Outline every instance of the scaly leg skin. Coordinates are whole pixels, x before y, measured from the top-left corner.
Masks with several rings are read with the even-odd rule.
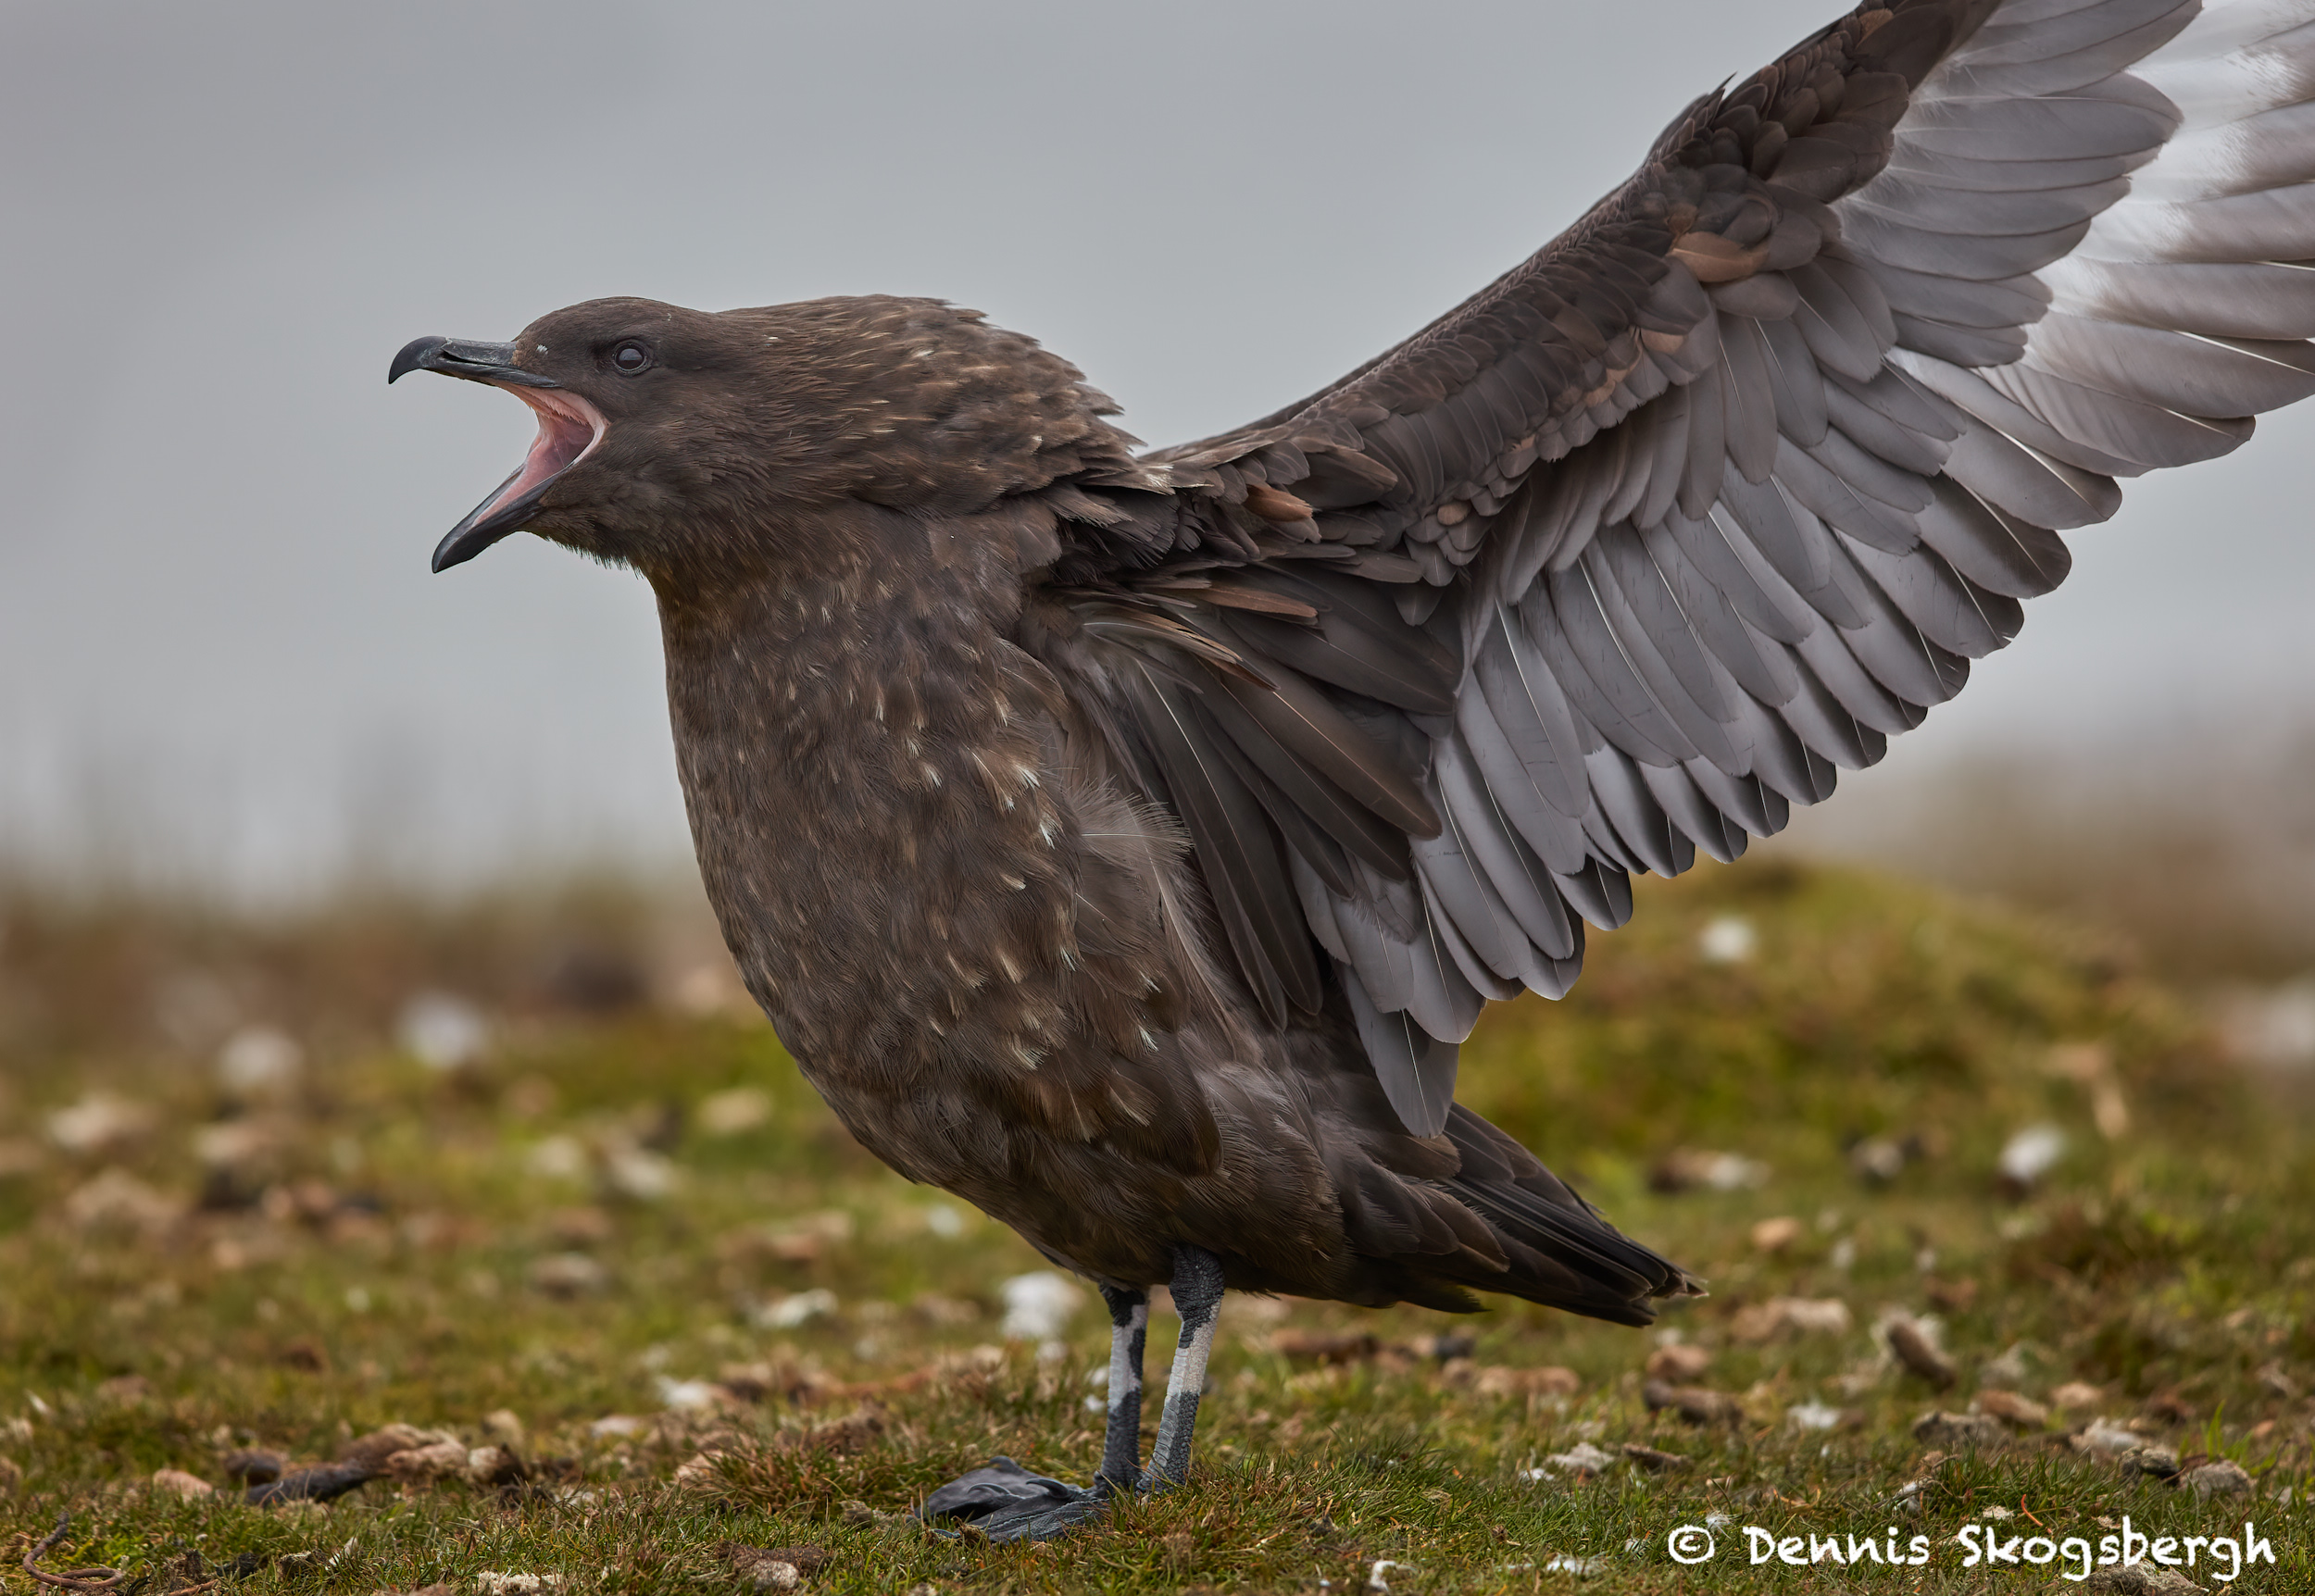
[[[1182,1329],[1169,1377],[1169,1386],[1145,1484],[1153,1493],[1181,1483],[1186,1478],[1195,1419],[1224,1287],[1221,1265],[1212,1253],[1185,1244],[1176,1250],[1171,1291]]]
[[[1100,1287],[1113,1323],[1104,1459],[1091,1491],[1030,1471],[1003,1455],[930,1493],[918,1513],[923,1522],[945,1516],[971,1524],[996,1540],[1051,1539],[1099,1515],[1113,1492],[1136,1489],[1140,1482],[1139,1449],[1144,1359],[1148,1315],[1147,1296],[1142,1291]]]
[[[1107,1419],[1103,1459],[1094,1489],[1104,1496],[1121,1490],[1130,1491],[1141,1485],[1140,1443],[1145,1354],[1148,1316],[1147,1294],[1140,1291],[1106,1288],[1099,1288],[1110,1313],[1113,1329],[1107,1384]]]
[[[1150,1466],[1145,1474],[1138,1466],[1142,1373],[1147,1319],[1146,1297],[1139,1291],[1103,1290],[1113,1326],[1107,1435],[1103,1463],[1092,1491],[1030,1472],[1009,1457],[999,1457],[932,1492],[918,1512],[923,1522],[946,1515],[972,1524],[995,1540],[1049,1540],[1101,1514],[1110,1494],[1122,1490],[1163,1490],[1186,1479],[1196,1414],[1224,1288],[1221,1265],[1210,1253],[1186,1244],[1177,1249],[1171,1288],[1182,1326]]]

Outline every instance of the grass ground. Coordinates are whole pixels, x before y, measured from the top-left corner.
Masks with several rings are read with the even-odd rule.
[[[2273,1550],[2239,1589],[2315,1590],[2315,1528],[2306,1513],[2315,1353],[2315,1191],[2302,1113],[2217,1063],[2194,1011],[2098,937],[1861,875],[1765,865],[1648,884],[1633,928],[1596,941],[1578,992],[1495,1013],[1465,1053],[1462,1097],[1520,1136],[1635,1235],[1711,1278],[1712,1295],[1637,1333],[1501,1301],[1473,1318],[1233,1299],[1214,1364],[1191,1483],[1045,1547],[932,1536],[902,1516],[930,1486],[1001,1452],[1080,1480],[1096,1462],[1106,1324],[1091,1294],[1058,1325],[1007,1324],[1007,1282],[1044,1267],[1011,1234],[870,1161],[804,1087],[767,1028],[737,1018],[510,1003],[493,1046],[463,1067],[434,1068],[377,1039],[385,972],[499,968],[491,937],[339,936],[340,961],[283,962],[294,937],[128,936],[118,918],[18,910],[0,960],[0,1533],[15,1531],[6,1576],[67,1509],[72,1525],[39,1566],[117,1565],[142,1590],[614,1591],[779,1589],[789,1573],[742,1548],[782,1548],[804,1589],[860,1591],[1215,1590],[1960,1590],[2058,1589],[2106,1535],[2259,1536]],[[302,1068],[244,1045],[238,1086],[147,1020],[155,991],[240,959],[306,1044]],[[394,1465],[329,1505],[246,1506],[234,1479],[262,1452],[291,1469],[365,1449]],[[2032,1181],[2002,1178],[2004,1149],[2042,1125],[2064,1146]],[[2048,1564],[1970,1565],[1961,1530],[2036,1552],[2083,1539]],[[1684,1565],[1667,1548],[1681,1526],[1708,1527],[1717,1555]],[[2207,1542],[2184,1574],[2207,1589],[2227,1564]],[[1757,1527],[1804,1561],[1753,1564]]]

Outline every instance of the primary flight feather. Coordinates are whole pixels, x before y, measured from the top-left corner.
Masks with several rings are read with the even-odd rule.
[[[941,302],[867,296],[710,314],[632,299],[556,311],[505,345],[419,339],[394,364],[506,385],[541,416],[526,464],[440,545],[438,569],[520,528],[642,571],[658,595],[680,768],[706,884],[742,973],[807,1075],[858,1139],[899,1171],[967,1198],[1104,1290],[1119,1335],[1104,1490],[1136,1485],[1144,1291],[1170,1280],[1185,1328],[1148,1480],[1180,1478],[1221,1289],[1460,1309],[1491,1290],[1635,1325],[1696,1280],[1620,1233],[1520,1146],[1453,1102],[1457,1049],[1489,1000],[1569,988],[1585,936],[1629,916],[1629,875],[1736,856],[1954,693],[2071,564],[2061,534],[2114,514],[2121,478],[2227,453],[2267,411],[2315,388],[2315,0],[1900,0],[1856,10],[1751,79],[1683,111],[1633,178],[1537,254],[1415,336],[1312,398],[1221,437],[1144,455],[1068,363]],[[1010,1465],[970,1476],[927,1506],[1047,1534],[1099,1501]]]

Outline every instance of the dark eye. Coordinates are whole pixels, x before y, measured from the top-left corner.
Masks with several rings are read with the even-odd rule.
[[[650,368],[654,362],[653,355],[649,347],[642,342],[630,340],[616,346],[610,356],[611,363],[620,374],[634,375]]]

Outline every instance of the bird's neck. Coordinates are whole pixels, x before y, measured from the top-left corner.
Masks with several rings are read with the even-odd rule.
[[[956,558],[928,580],[923,549],[894,546],[907,528],[816,550],[813,568],[718,588],[711,599],[659,588],[678,763],[706,888],[745,981],[809,1074],[817,1058],[886,1059],[897,1070],[925,1032],[924,1016],[953,1011],[993,973],[986,966],[1033,921],[1065,912],[1054,855],[1055,795],[1046,790],[1053,693],[1045,675],[1006,640],[1020,579],[999,559]]]

